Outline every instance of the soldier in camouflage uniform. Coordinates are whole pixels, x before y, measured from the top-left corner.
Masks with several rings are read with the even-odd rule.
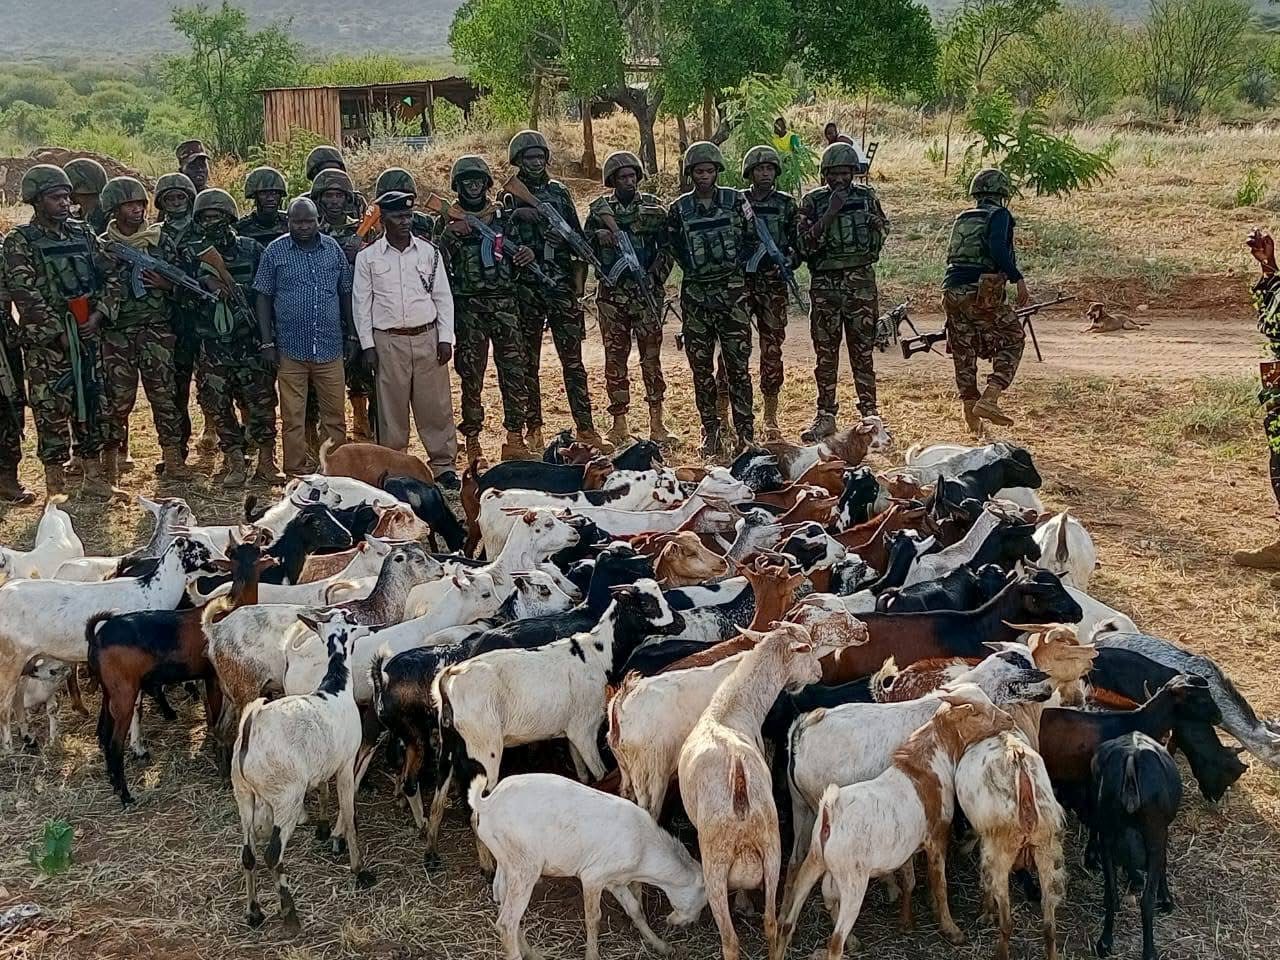
[[[264,355],[257,324],[249,299],[262,248],[256,241],[237,236],[232,225],[239,216],[233,200],[225,191],[213,188],[200,192],[194,205],[195,228],[182,239],[178,255],[179,265],[196,280],[222,297],[218,303],[201,302],[191,308],[199,345],[200,388],[204,407],[212,412],[225,465],[224,488],[242,487],[246,481],[245,443],[247,438],[258,450],[257,479],[273,484],[284,480],[275,465],[276,409],[274,370]],[[229,290],[213,268],[199,258],[211,248],[221,256],[235,288]],[[236,416],[237,404],[247,413],[243,428]]]
[[[24,429],[25,392],[23,388],[23,368],[18,329],[12,314],[12,303],[4,283],[3,263],[0,261],[0,502],[22,505],[35,503],[36,495],[18,480],[18,466],[22,457],[21,445]],[[3,247],[4,235],[0,234],[0,248]]]
[[[181,420],[178,414],[174,386],[174,356],[177,340],[171,323],[172,285],[161,276],[143,276],[148,288],[142,298],[135,295],[129,282],[130,264],[110,258],[120,279],[121,293],[117,312],[104,323],[102,334],[102,357],[105,373],[104,445],[102,459],[106,479],[113,484],[119,477],[119,456],[126,442],[129,418],[136,401],[139,378],[145,389],[162,454],[167,479],[190,479],[181,451]],[[102,193],[102,205],[110,219],[99,241],[104,244],[118,243],[172,263],[176,258],[176,248],[166,239],[159,225],[146,224],[148,198],[143,184],[131,177],[119,177],[109,181]]]
[[[391,192],[407,193],[417,199],[418,193],[416,182],[411,174],[403,168],[391,167],[383,170],[377,178],[373,196],[379,197]],[[414,207],[410,232],[421,239],[434,243],[437,231],[436,217]]]
[[[77,158],[64,165],[63,169],[72,185],[73,195],[73,202],[76,208],[74,215],[88,225],[95,235],[100,235],[106,226],[109,215],[101,206],[100,195],[108,180],[107,173],[99,162],[90,158]]]
[[[605,358],[605,380],[613,423],[607,437],[615,446],[625,443],[630,433],[627,417],[630,401],[628,366],[633,338],[638,352],[649,413],[650,439],[667,443],[671,438],[662,419],[665,387],[661,361],[663,287],[674,263],[665,245],[666,209],[655,195],[637,190],[644,177],[642,162],[633,152],[617,151],[605,159],[602,182],[613,192],[597,198],[591,205],[583,230],[606,271],[614,271],[620,255],[612,227],[628,235],[642,267],[646,269],[658,313],[655,317],[633,273],[624,268],[612,284],[605,275],[598,275],[597,310]],[[612,217],[613,225],[607,224],[604,217]]]
[[[704,456],[709,459],[720,456],[723,425],[717,405],[715,354],[718,345],[728,375],[730,399],[738,449],[754,442],[753,390],[750,375],[751,329],[744,275],[744,261],[756,245],[754,230],[745,215],[743,193],[716,185],[718,177],[725,167],[719,148],[708,142],[692,143],[682,158],[682,170],[692,178],[693,188],[670,205],[666,237],[683,269],[681,300],[684,347],[693,377],[696,403],[702,425]]]
[[[176,147],[175,152],[179,172],[188,178],[197,192],[201,192],[207,187],[210,170],[210,158],[201,140],[193,139],[182,142]]]
[[[330,145],[322,145],[314,148],[309,152],[305,162],[305,174],[307,181],[313,183],[319,173],[325,170],[335,169],[348,173],[344,157],[339,149]],[[363,218],[369,202],[363,193],[354,190],[347,211],[348,216],[358,221]]]
[[[521,430],[526,422],[526,376],[513,269],[534,262],[534,253],[526,247],[507,248],[488,265],[482,251],[482,238],[463,220],[448,221],[440,232],[439,246],[445,260],[455,307],[455,366],[461,385],[461,421],[458,428],[465,440],[465,456],[470,465],[483,456],[478,437],[484,422],[482,395],[489,350],[492,345],[502,403],[506,440],[499,455],[501,460],[537,458],[527,445]],[[494,183],[486,162],[478,156],[464,156],[455,161],[451,173],[451,185],[462,208],[485,222],[501,235],[508,222],[503,207],[489,204],[488,191]]]
[[[856,146],[836,141],[825,148],[819,165],[824,185],[806,194],[801,205],[800,247],[811,272],[810,329],[816,357],[817,408],[813,425],[800,436],[809,444],[835,433],[838,408],[836,389],[842,335],[846,341],[861,416],[879,415],[873,357],[878,313],[878,293],[874,265],[878,260],[889,225],[874,189],[853,179],[865,171],[866,163]]]
[[[584,265],[574,259],[570,248],[555,235],[537,209],[524,204],[509,193],[500,198],[511,214],[511,237],[534,251],[539,267],[552,283],[548,286],[527,271],[517,271],[516,285],[525,355],[527,401],[526,414],[527,443],[533,450],[541,449],[543,420],[540,381],[540,362],[544,328],[549,327],[562,370],[567,397],[579,440],[605,450],[607,445],[594,429],[586,368],[582,359],[582,344],[585,337],[585,319],[577,270]],[[550,154],[546,138],[538,131],[524,130],[511,139],[509,146],[509,163],[518,168],[517,177],[539,201],[552,205],[574,231],[581,232],[577,211],[565,186],[547,175]]]
[[[236,222],[235,229],[238,236],[253,239],[265,248],[272,241],[288,232],[287,216],[282,208],[287,191],[287,184],[282,174],[271,166],[260,166],[250,171],[246,178],[244,192],[245,198],[253,204],[253,211]]]
[[[1014,422],[997,406],[1001,393],[1009,388],[1018,368],[1025,344],[1025,334],[1020,321],[1006,301],[1006,284],[1015,282],[1019,308],[1031,300],[1026,283],[1017,265],[1014,244],[1014,219],[1006,206],[1013,190],[1007,174],[989,167],[974,175],[969,191],[976,204],[954,220],[949,242],[943,292],[947,338],[955,369],[955,377],[966,423],[973,435],[981,434],[981,419],[1008,426]],[[991,359],[992,371],[980,396],[977,385],[977,359]]]
[[[782,352],[786,333],[788,288],[783,274],[757,240],[751,258],[760,257],[754,271],[748,260],[746,278],[749,310],[755,321],[760,344],[760,378],[765,436],[767,440],[782,440],[777,418],[779,394],[784,380]],[[774,147],[762,145],[750,149],[743,159],[742,176],[751,186],[745,191],[747,203],[754,215],[766,225],[777,247],[793,270],[799,263],[798,240],[799,208],[792,195],[775,189],[774,185],[782,169],[782,161]],[[728,392],[726,382],[721,392]]]
[[[19,314],[21,342],[25,356],[28,396],[37,430],[37,453],[45,468],[46,492],[49,497],[65,491],[64,465],[71,451],[68,426],[83,464],[83,495],[108,498],[113,490],[104,480],[98,457],[102,444],[100,425],[101,404],[96,357],[98,330],[115,309],[119,284],[103,272],[104,263],[96,238],[85,224],[71,220],[72,186],[65,173],[56,166],[42,164],[31,167],[22,179],[21,196],[35,211],[30,223],[15,227],[4,241],[5,283]],[[72,301],[85,304],[88,319],[81,327],[73,313]]]

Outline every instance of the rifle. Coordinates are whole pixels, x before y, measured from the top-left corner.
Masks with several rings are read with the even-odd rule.
[[[23,409],[26,399],[21,386],[20,377],[11,364],[7,348],[0,338],[0,407],[5,408],[18,436],[22,437],[24,433],[24,422]]]
[[[629,234],[621,230],[612,212],[597,211],[598,218],[612,234],[618,246],[620,256],[612,269],[603,274],[606,282],[611,286],[616,286],[624,270],[630,271],[634,276],[652,319],[656,322],[662,323],[661,308],[653,287],[652,279],[648,272],[640,262]]]
[[[746,264],[746,272],[753,273],[757,271],[764,256],[768,255],[782,275],[796,305],[806,311],[810,308],[800,290],[793,271],[778,247],[766,223],[754,213],[749,201],[744,194],[744,207],[749,220],[753,223],[760,245]]]
[[[1042,309],[1046,307],[1074,300],[1077,298],[1073,295],[1060,295],[1055,298],[1015,309],[1015,314],[1021,322],[1023,327],[1030,335],[1038,362],[1044,362],[1031,318]]]
[[[175,286],[204,299],[212,301],[217,299],[216,295],[208,291],[182,271],[166,262],[117,241],[107,242],[105,249],[108,254],[126,263],[131,267],[130,276],[131,289],[134,297],[140,299],[145,297],[148,289],[144,281],[143,274],[148,271],[158,274]]]
[[[99,375],[99,361],[96,346],[92,340],[81,340],[80,331],[87,323],[91,312],[89,297],[81,294],[66,301],[72,322],[64,321],[64,334],[67,340],[70,369],[54,385],[54,389],[60,392],[72,388],[75,402],[75,420],[91,432],[97,424],[102,387]]]
[[[585,238],[567,222],[554,206],[537,198],[519,178],[517,173],[504,182],[503,190],[521,202],[537,210],[547,222],[551,229],[573,252],[579,259],[586,262],[603,274],[605,269]]]
[[[436,194],[431,193],[423,204],[430,211],[449,220],[464,222],[481,237],[481,261],[487,267],[492,267],[499,258],[511,259],[511,254],[506,250],[504,235],[496,231],[477,216],[464,210],[456,204],[452,203]],[[553,286],[552,282],[535,261],[522,268],[527,270],[544,285]]]
[[[898,343],[900,327],[904,321],[917,336],[921,335],[908,315],[909,299],[899,304],[877,319],[876,330],[875,347],[881,352],[886,352],[891,342]]]
[[[381,226],[381,213],[379,205],[375,202],[369,204],[356,229],[356,235],[364,242],[370,233]]]

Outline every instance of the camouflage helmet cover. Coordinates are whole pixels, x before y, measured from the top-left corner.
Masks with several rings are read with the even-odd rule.
[[[196,196],[193,208],[193,215],[197,216],[205,211],[216,210],[221,212],[234,221],[238,216],[238,210],[234,201],[230,194],[220,188],[206,188]]]
[[[970,196],[975,197],[986,195],[993,195],[1005,197],[1010,197],[1013,191],[1010,179],[1002,170],[995,168],[986,168],[977,172],[972,179],[969,190]]]
[[[762,164],[772,164],[780,173],[782,169],[781,159],[775,147],[767,145],[758,145],[748,150],[742,160],[742,178],[747,178],[755,167]]]
[[[72,183],[63,169],[51,164],[37,164],[28,169],[22,178],[20,189],[22,200],[28,203],[33,203],[44,193],[60,187],[72,190]]]
[[[830,168],[846,166],[851,168],[856,174],[865,171],[866,167],[865,157],[856,145],[841,142],[829,144],[824,150],[820,162],[820,172],[824,172]]]
[[[417,196],[417,187],[413,176],[405,169],[398,167],[390,167],[382,171],[377,178],[373,192],[376,197],[392,191],[401,192]]]
[[[683,157],[682,170],[686,174],[695,166],[702,163],[710,163],[715,165],[718,171],[722,172],[726,169],[721,151],[715,144],[708,141],[700,141],[692,144],[688,147]]]
[[[122,176],[110,179],[100,194],[100,204],[109,214],[114,213],[119,206],[125,203],[139,201],[146,202],[148,197],[145,187],[140,181],[132,177]]]
[[[194,202],[197,192],[190,178],[181,173],[169,173],[161,176],[157,181],[155,192],[155,201],[158,206],[164,194],[172,190],[180,190],[187,194],[190,202]]]
[[[540,148],[547,153],[548,161],[550,157],[550,151],[548,143],[544,135],[538,131],[532,130],[522,130],[513,137],[509,144],[509,163],[513,165],[517,164],[522,153],[526,150],[532,148]]]
[[[460,180],[469,176],[481,175],[485,178],[488,186],[493,186],[493,178],[487,163],[482,157],[475,155],[465,155],[458,158],[453,165],[450,177],[451,188],[456,191]]]
[[[309,194],[312,200],[318,200],[327,190],[338,190],[346,194],[350,199],[354,194],[354,187],[348,174],[344,170],[327,169],[319,172],[313,180]]]
[[[336,164],[338,168],[345,170],[347,166],[340,150],[332,145],[319,145],[310,151],[305,162],[305,176],[310,181],[314,180],[318,172],[328,164]]]
[[[280,171],[270,166],[259,166],[249,172],[245,181],[244,194],[247,199],[252,199],[258,193],[264,191],[276,191],[282,193],[288,193],[287,185],[284,177]]]
[[[645,173],[642,162],[637,155],[629,151],[615,151],[608,155],[604,162],[602,179],[605,186],[612,187],[614,175],[623,169],[630,167],[635,169],[639,180],[645,179]]]
[[[63,169],[71,183],[74,193],[88,193],[99,194],[108,182],[108,176],[102,165],[97,161],[90,158],[76,158],[64,165]]]

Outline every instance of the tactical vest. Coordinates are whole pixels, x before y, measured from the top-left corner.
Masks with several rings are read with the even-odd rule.
[[[493,266],[486,266],[482,253],[483,238],[474,231],[465,237],[452,236],[448,242],[450,249],[448,264],[448,274],[453,294],[459,296],[478,296],[510,293],[513,277],[512,266],[505,252],[494,250]],[[498,209],[486,224],[500,236],[504,246],[517,241],[505,231],[510,225]]]
[[[727,279],[739,271],[744,252],[742,248],[743,222],[741,213],[736,209],[737,192],[728,188],[718,187],[713,195],[713,201],[710,207],[703,206],[692,191],[684,194],[676,201],[684,240],[682,265],[686,279],[703,282]]]
[[[426,240],[435,243],[436,221],[434,217],[422,211],[413,210],[410,230],[412,234],[420,239]]]
[[[148,287],[142,297],[135,297],[132,289],[130,264],[122,263],[119,268],[123,290],[115,318],[110,321],[111,326],[118,329],[165,320],[168,314],[170,299],[165,291]],[[160,243],[148,247],[144,252],[151,257],[169,262],[173,260],[173,249],[162,239]]]
[[[246,237],[235,237],[233,243],[226,249],[215,246],[223,259],[228,272],[239,288],[239,296],[227,301],[220,300],[215,303],[201,300],[196,328],[199,337],[226,342],[240,340],[247,344],[256,343],[257,337],[256,319],[250,305],[255,294],[251,287],[260,257],[260,245]],[[214,274],[211,267],[195,259],[198,254],[211,245],[201,237],[188,235],[186,253],[190,256],[196,279]]]
[[[660,201],[654,194],[638,192],[629,205],[623,205],[614,196],[608,195],[598,198],[592,205],[592,215],[598,216],[594,211],[601,210],[612,215],[620,230],[631,236],[632,245],[641,264],[647,270],[652,266],[660,250],[667,214]],[[617,246],[602,246],[592,237],[588,237],[607,274],[612,270],[620,256]]]
[[[348,218],[341,224],[334,225],[322,219],[320,223],[320,232],[333,238],[342,249],[350,264],[354,265],[357,254],[364,245],[364,241],[356,232],[359,225],[358,221]]]
[[[287,215],[282,212],[278,212],[274,222],[263,224],[254,212],[238,220],[234,226],[237,235],[254,240],[264,247],[274,240],[288,232],[288,226]]]
[[[871,188],[860,184],[851,184],[844,205],[820,241],[819,251],[810,259],[810,267],[816,271],[828,271],[868,266],[878,261],[885,239],[884,222],[876,210],[875,195]],[[815,222],[824,216],[829,206],[832,192],[828,186],[814,191],[812,216]]]
[[[947,264],[977,268],[986,273],[998,272],[998,267],[992,256],[989,241],[989,225],[994,212],[1000,207],[980,206],[962,212],[953,223],[946,260]]]
[[[552,232],[549,225],[542,222],[526,222],[513,219],[508,225],[509,236],[516,242],[529,247],[537,257],[538,265],[554,280],[569,280],[573,271],[571,249],[565,243],[555,244],[548,239]],[[558,180],[550,179],[539,185],[526,185],[535,198],[555,208],[565,220],[572,225],[576,211],[567,189]],[[504,203],[510,208],[517,208],[524,205],[508,195]],[[524,276],[536,283],[532,275],[525,272]]]
[[[100,291],[101,280],[94,261],[89,229],[82,221],[69,221],[64,225],[65,237],[51,236],[34,224],[19,225],[13,228],[23,236],[36,254],[39,262],[37,276],[41,294],[51,307],[57,308],[73,297],[94,295]]]
[[[790,241],[787,235],[786,226],[788,215],[794,215],[795,207],[793,198],[787,193],[775,190],[770,196],[761,201],[756,201],[751,198],[749,190],[743,190],[742,195],[754,213],[767,227],[776,244],[783,253],[787,254]]]

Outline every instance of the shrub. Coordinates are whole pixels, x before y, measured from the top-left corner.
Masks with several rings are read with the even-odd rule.
[[[1235,192],[1233,205],[1237,207],[1256,206],[1264,199],[1267,192],[1267,187],[1260,170],[1255,167],[1250,167],[1240,185]]]

